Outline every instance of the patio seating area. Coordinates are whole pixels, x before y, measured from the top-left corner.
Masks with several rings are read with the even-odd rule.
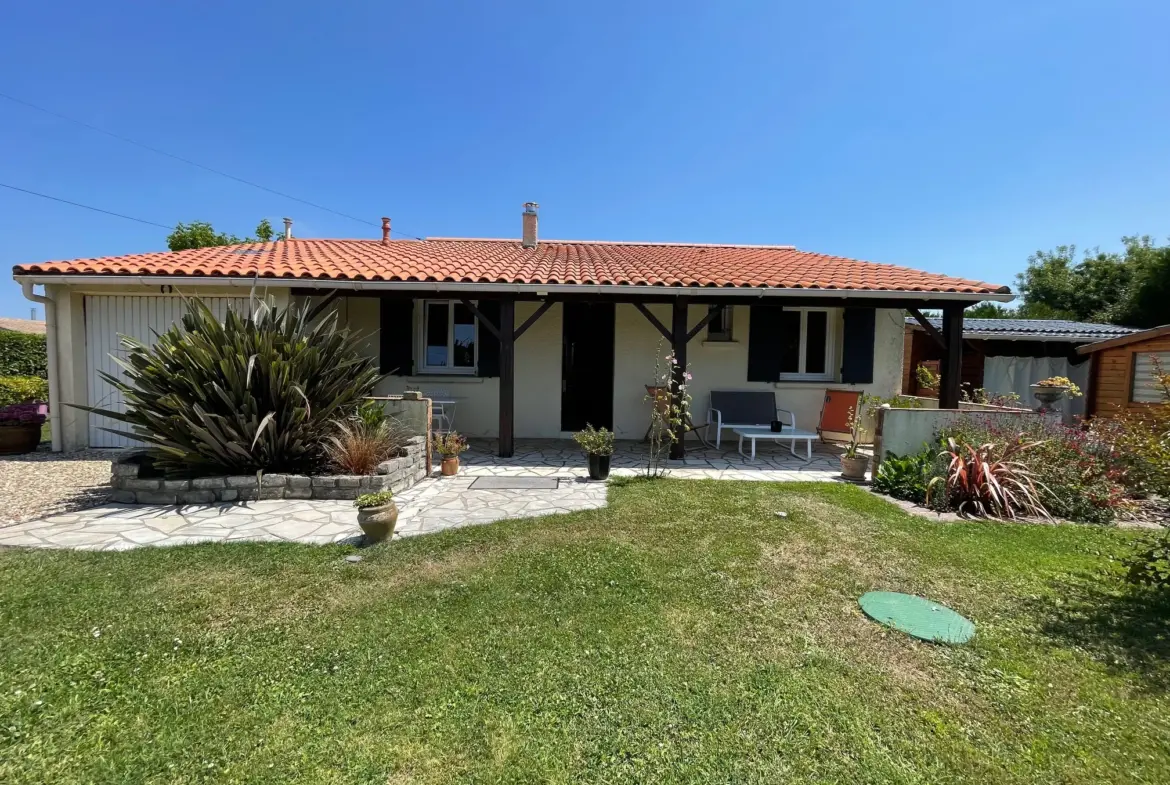
[[[812,445],[811,458],[805,461],[803,444],[799,449],[801,456],[793,455],[787,443],[760,442],[755,461],[738,454],[735,438],[724,441],[720,449],[689,443],[685,459],[669,462],[671,477],[681,479],[714,479],[780,481],[829,481],[839,479],[841,447],[817,442]],[[585,454],[572,440],[542,439],[516,439],[513,457],[499,458],[497,439],[471,439],[469,450],[463,454],[461,474],[477,476],[541,476],[570,477],[585,474]],[[646,464],[647,443],[633,440],[618,440],[611,461],[611,476],[636,476]]]

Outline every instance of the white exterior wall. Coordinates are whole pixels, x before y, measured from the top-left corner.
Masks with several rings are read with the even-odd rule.
[[[779,406],[793,410],[800,428],[813,429],[818,422],[825,388],[856,389],[888,397],[898,393],[902,370],[903,313],[899,310],[878,309],[875,333],[874,383],[865,385],[844,385],[837,382],[746,382],[749,325],[749,306],[736,306],[733,321],[734,343],[704,342],[705,330],[688,344],[688,360],[694,378],[691,387],[694,422],[705,422],[711,389],[774,389]],[[562,438],[571,435],[560,430],[562,307],[554,304],[516,343],[515,434],[518,438]],[[659,333],[633,305],[620,304],[616,308],[614,426],[618,438],[640,439],[649,422],[649,403],[645,401],[645,386],[653,383],[654,352],[668,353],[670,347],[664,340],[659,347]],[[406,389],[443,390],[463,401],[457,406],[455,429],[473,438],[497,435],[499,379],[445,375],[387,377],[379,384],[379,394],[396,394]],[[339,306],[353,330],[375,337],[380,323],[377,298],[344,298]],[[517,302],[516,325],[522,324],[539,306],[535,302]],[[664,324],[670,324],[670,305],[654,305],[649,308]],[[841,313],[837,312],[835,364],[840,365],[842,332]],[[697,324],[706,313],[706,306],[691,307],[689,324]],[[367,341],[367,352],[377,357],[377,338]]]

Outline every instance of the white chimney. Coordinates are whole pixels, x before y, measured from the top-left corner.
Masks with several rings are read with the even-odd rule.
[[[285,217],[283,221],[285,229],[285,234],[284,236],[285,240],[292,240],[292,224],[293,222],[291,218]]]
[[[524,211],[522,215],[522,247],[527,248],[535,248],[538,243],[538,216],[537,212],[539,205],[534,202],[528,202],[524,204]]]

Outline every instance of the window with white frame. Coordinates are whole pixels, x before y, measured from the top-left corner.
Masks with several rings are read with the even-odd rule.
[[[1170,352],[1143,352],[1139,351],[1134,353],[1133,370],[1132,390],[1130,400],[1135,403],[1160,403],[1164,400],[1165,391],[1158,377],[1161,374],[1170,373]]]
[[[422,302],[421,313],[420,371],[426,373],[452,373],[475,374],[478,358],[477,321],[469,308],[458,300],[428,300]]]
[[[835,318],[836,312],[829,309],[795,308],[785,308],[781,315],[781,340],[777,349],[780,353],[780,380],[832,380],[835,376],[833,361],[834,357]]]
[[[707,326],[707,341],[726,342],[733,341],[732,326],[733,306],[725,306],[713,305],[709,308],[716,313]]]

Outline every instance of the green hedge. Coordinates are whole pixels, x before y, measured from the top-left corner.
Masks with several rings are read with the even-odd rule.
[[[0,376],[0,406],[33,402],[48,402],[48,384],[46,379],[33,376]]]
[[[32,376],[47,378],[47,361],[46,336],[4,330],[0,330],[0,376]]]

